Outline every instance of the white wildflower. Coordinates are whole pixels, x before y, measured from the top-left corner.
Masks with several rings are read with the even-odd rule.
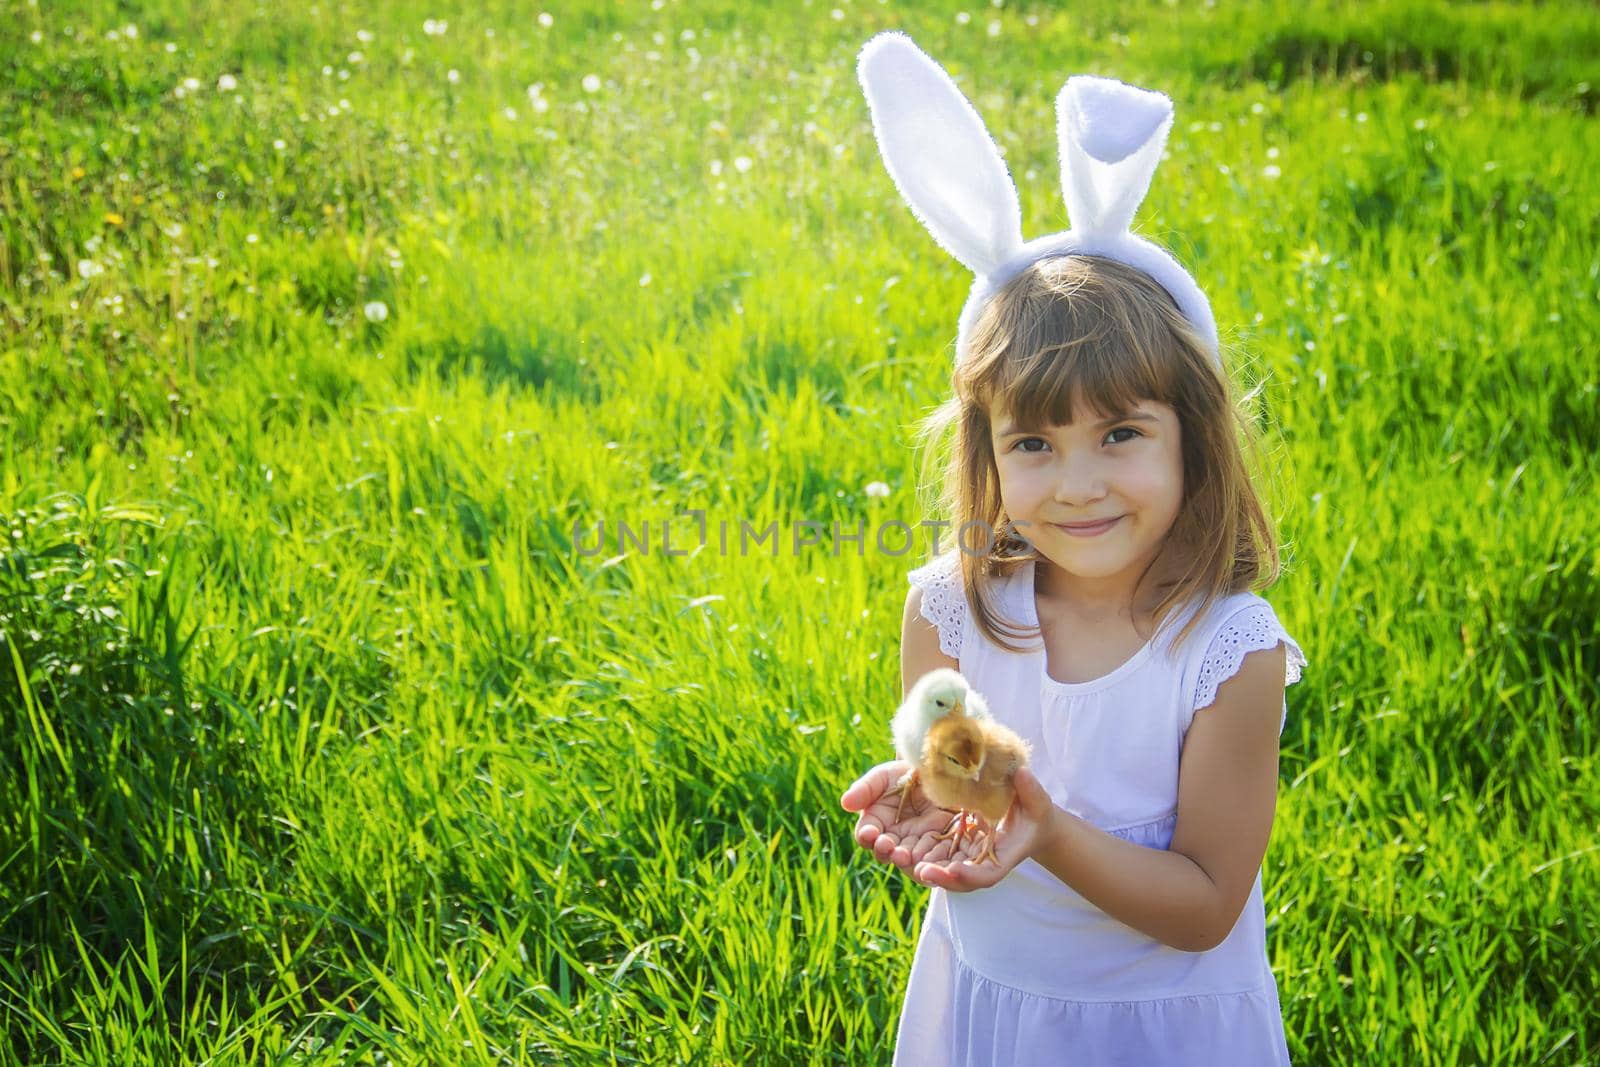
[[[452,84],[456,84],[459,83],[460,77],[459,71],[453,68],[447,71],[447,81]]]
[[[590,93],[598,92],[601,87],[601,80],[597,74],[589,74],[584,77],[581,82],[583,90]]]
[[[81,278],[87,280],[104,272],[104,267],[92,259],[80,259],[77,263],[77,272]]]
[[[1281,171],[1280,167],[1274,164],[1269,164],[1263,168],[1262,174],[1269,179],[1278,179],[1281,175]]]
[[[219,77],[217,84],[218,91],[225,92],[230,92],[236,90],[238,84],[236,79],[233,75],[225,73]]]
[[[370,322],[377,323],[387,320],[389,312],[387,306],[382,301],[373,301],[365,304],[363,308],[364,317]]]
[[[543,28],[548,29],[552,27],[553,23],[553,16],[548,12],[541,12],[538,16],[537,20],[539,25]]]
[[[449,24],[443,20],[428,19],[424,21],[423,30],[426,35],[433,36],[443,36],[446,32]]]
[[[733,160],[735,169],[742,173],[748,172],[753,167],[753,162],[749,157],[740,155]]]
[[[875,498],[885,498],[890,495],[891,489],[889,485],[881,481],[873,481],[865,486],[863,491],[868,497]]]

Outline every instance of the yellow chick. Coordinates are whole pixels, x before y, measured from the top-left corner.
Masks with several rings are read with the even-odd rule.
[[[957,714],[944,717],[931,724],[926,736],[917,778],[925,795],[938,806],[959,812],[947,835],[954,838],[959,848],[970,812],[978,812],[995,825],[1007,814],[1015,794],[1013,779],[1016,770],[1028,764],[1032,749],[1026,740],[992,718],[976,718]],[[992,834],[975,862],[997,861]]]
[[[892,788],[901,794],[895,817],[898,822],[907,795],[918,780],[927,734],[935,722],[949,715],[956,715],[988,718],[990,713],[983,699],[958,671],[948,668],[939,668],[922,675],[913,685],[893,717],[891,728],[898,758],[911,765],[911,770]]]

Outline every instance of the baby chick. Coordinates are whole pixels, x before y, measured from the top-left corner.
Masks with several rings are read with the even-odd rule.
[[[912,769],[892,788],[901,794],[895,817],[898,822],[906,796],[919,778],[919,767],[923,760],[924,742],[932,724],[951,714],[982,719],[991,718],[986,703],[957,670],[939,667],[919,678],[893,716],[892,733],[898,758],[910,764]]]
[[[918,777],[925,795],[939,807],[958,810],[957,819],[947,834],[954,837],[958,848],[970,811],[981,814],[995,825],[1007,814],[1015,794],[1013,777],[1017,769],[1027,765],[1031,751],[1027,741],[994,719],[951,715],[935,721],[928,729]],[[992,834],[975,862],[997,861]]]

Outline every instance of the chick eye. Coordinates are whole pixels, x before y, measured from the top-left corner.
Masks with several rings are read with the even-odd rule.
[[[945,759],[950,763],[954,765],[958,766],[960,765],[959,761],[955,757],[950,755],[946,755]]]

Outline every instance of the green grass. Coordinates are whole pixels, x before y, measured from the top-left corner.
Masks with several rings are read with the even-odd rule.
[[[0,1063],[557,1062],[872,1063],[886,1060],[925,893],[855,850],[836,796],[859,770],[887,755],[905,571],[919,557],[791,545],[795,522],[918,522],[912,424],[942,398],[965,277],[910,217],[881,166],[854,75],[855,49],[878,28],[906,28],[972,92],[1019,180],[1028,236],[1061,228],[1052,98],[1068,73],[1095,72],[1165,89],[1179,113],[1139,227],[1175,248],[1210,294],[1238,380],[1260,382],[1287,572],[1268,595],[1312,662],[1290,694],[1279,809],[1265,870],[1270,950],[1297,1063],[1600,1063],[1600,532],[1596,336],[1600,334],[1600,142],[1593,113],[1600,34],[1588,4],[1235,7],[1092,5],[887,5],[601,4],[555,9],[548,28],[525,6],[6,3],[0,25],[0,1046]],[[782,551],[719,552],[717,523],[782,524]],[[691,508],[706,510],[712,544],[688,557],[661,553],[659,523],[692,546]],[[616,521],[650,525],[649,551],[617,552]],[[573,527],[604,521],[605,552],[574,552]]]

